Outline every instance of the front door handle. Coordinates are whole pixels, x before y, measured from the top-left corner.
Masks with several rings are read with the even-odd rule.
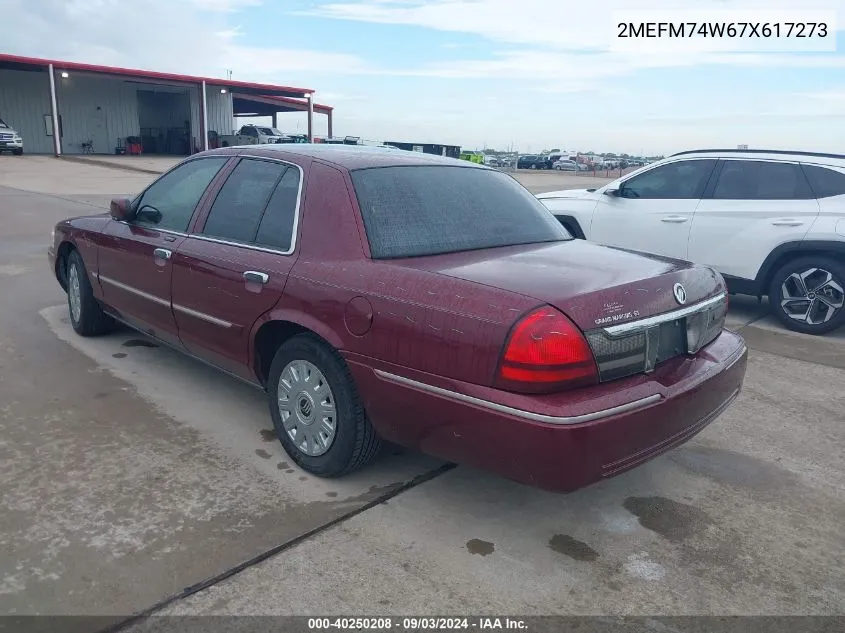
[[[674,215],[668,216],[661,218],[661,222],[672,223],[683,223],[688,221],[688,217]]]
[[[153,252],[153,254],[156,259],[160,259],[169,260],[171,257],[172,253],[170,250],[162,248],[156,248]]]
[[[258,271],[245,271],[243,274],[243,278],[248,282],[259,283],[263,285],[267,283],[269,279],[269,275],[265,273]]]
[[[780,219],[772,221],[772,225],[777,226],[784,226],[793,227],[802,226],[803,222],[793,219],[788,218],[784,219]]]

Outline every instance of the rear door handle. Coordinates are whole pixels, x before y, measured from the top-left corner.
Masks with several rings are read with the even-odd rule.
[[[267,283],[269,279],[269,275],[265,273],[258,271],[245,271],[243,274],[243,278],[248,282],[259,283],[263,285]]]
[[[168,260],[171,258],[172,252],[169,250],[162,248],[156,248],[153,252],[154,257],[157,259],[163,259]]]
[[[672,223],[682,223],[687,222],[689,218],[683,216],[671,215],[673,216],[668,216],[661,218],[661,222]]]
[[[794,219],[787,218],[783,219],[780,219],[772,221],[772,225],[777,226],[785,226],[794,227],[801,226],[804,222]]]

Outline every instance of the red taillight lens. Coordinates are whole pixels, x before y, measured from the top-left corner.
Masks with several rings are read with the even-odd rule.
[[[531,393],[544,393],[598,383],[598,372],[591,349],[579,328],[560,312],[551,307],[542,307],[531,312],[518,321],[514,327],[505,345],[496,376],[496,386],[503,389]]]

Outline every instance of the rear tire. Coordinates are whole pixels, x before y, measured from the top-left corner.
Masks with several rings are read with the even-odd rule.
[[[788,329],[806,334],[819,335],[833,331],[845,324],[845,266],[831,258],[822,256],[808,256],[798,258],[786,263],[773,274],[769,289],[769,301],[772,314]]]
[[[268,383],[268,393],[270,409],[277,436],[286,452],[296,464],[313,475],[329,478],[341,476],[363,467],[376,457],[382,444],[369,420],[350,372],[340,355],[313,333],[304,333],[292,337],[278,349],[271,365]]]
[[[74,250],[68,255],[66,272],[68,305],[71,324],[76,333],[82,336],[96,336],[104,334],[112,330],[115,324],[114,320],[103,311],[101,306],[94,296],[92,287],[82,257]]]

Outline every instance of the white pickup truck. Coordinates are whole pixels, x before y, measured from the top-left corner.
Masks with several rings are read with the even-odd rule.
[[[274,128],[251,125],[245,125],[240,128],[237,133],[230,135],[223,135],[219,136],[220,147],[263,144],[279,143],[286,139],[286,135]]]
[[[10,151],[15,155],[19,155],[23,154],[23,140],[19,133],[1,119],[0,120],[0,154],[3,151]]]

